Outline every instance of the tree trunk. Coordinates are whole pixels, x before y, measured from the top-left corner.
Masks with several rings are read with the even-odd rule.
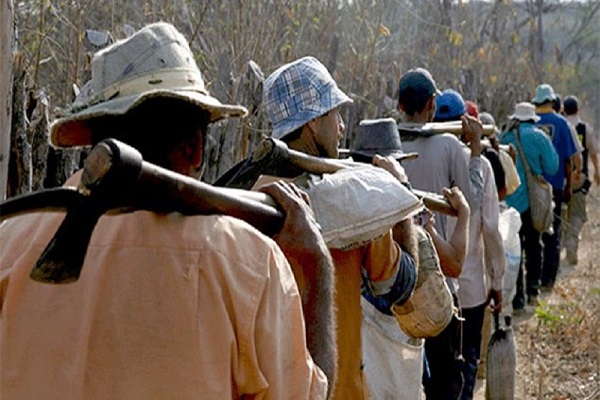
[[[534,49],[536,57],[535,70],[537,80],[541,83],[544,82],[544,49],[543,26],[543,12],[544,0],[536,0],[536,17],[537,21],[536,26],[536,48]]]
[[[23,53],[16,53],[14,59],[14,72],[12,106],[13,104],[11,129],[10,134],[10,150],[8,174],[7,198],[26,193],[31,191],[32,168],[31,155],[31,144],[28,139],[27,134],[27,120],[25,112],[25,85],[26,73],[24,63],[25,63]]]
[[[10,141],[12,106],[12,87],[13,81],[12,64],[14,45],[14,12],[12,0],[0,0],[0,59],[6,61],[0,63],[0,201],[5,198],[7,189],[8,169],[10,146]]]

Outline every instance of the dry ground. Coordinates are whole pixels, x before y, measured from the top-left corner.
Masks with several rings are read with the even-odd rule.
[[[584,227],[580,244],[578,265],[574,267],[568,266],[566,262],[561,260],[558,279],[553,292],[540,295],[540,305],[536,308],[528,307],[523,315],[514,318],[514,326],[517,345],[517,399],[586,400],[600,400],[600,296],[600,188],[594,187],[588,197],[588,221]],[[485,399],[485,381],[480,381],[478,387],[476,399]]]

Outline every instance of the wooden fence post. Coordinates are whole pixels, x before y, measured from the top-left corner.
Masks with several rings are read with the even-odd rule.
[[[7,192],[8,172],[10,145],[10,136],[12,108],[12,87],[13,81],[12,62],[1,62],[0,65],[0,200],[4,199]],[[0,0],[0,60],[12,60],[14,47],[14,12],[12,0]]]

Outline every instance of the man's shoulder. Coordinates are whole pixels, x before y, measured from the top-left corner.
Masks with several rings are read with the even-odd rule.
[[[566,118],[560,114],[556,113],[549,113],[544,115],[548,116],[546,118],[546,123],[550,123],[561,129],[565,131],[569,131],[570,132],[569,124]]]
[[[521,133],[530,134],[532,137],[540,139],[546,139],[550,140],[548,135],[540,126],[531,124],[524,124],[522,125],[521,126]]]
[[[187,228],[200,231],[203,235],[202,236],[213,242],[217,240],[226,241],[232,241],[236,242],[246,240],[252,241],[253,243],[260,244],[270,247],[273,245],[273,241],[248,223],[240,219],[224,215],[201,215],[185,217]]]
[[[273,267],[273,260],[285,259],[280,249],[273,239],[265,235],[246,222],[233,217],[221,215],[212,215],[210,216],[196,216],[186,217],[185,228],[183,236],[187,242],[184,246],[192,248],[209,257],[216,257],[224,260],[231,265],[237,265],[245,270],[250,269],[259,274],[268,274],[267,270]]]
[[[441,150],[444,149],[450,149],[456,151],[463,151],[464,146],[463,145],[455,134],[449,133],[443,133],[439,134],[434,134],[430,136],[423,138],[422,144]],[[419,141],[416,141],[418,146]]]

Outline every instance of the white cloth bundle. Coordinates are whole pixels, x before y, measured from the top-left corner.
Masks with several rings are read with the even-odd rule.
[[[363,166],[343,169],[332,174],[316,175],[308,174],[296,179],[296,183],[308,193],[316,219],[321,226],[322,235],[329,248],[348,249],[360,246],[383,235],[398,222],[412,216],[422,209],[423,204],[415,195],[388,172],[380,168],[367,165]]]
[[[365,298],[361,297],[361,304],[363,319],[361,331],[362,337],[362,346],[365,376],[368,384],[371,398],[375,400],[393,399],[402,400],[417,400],[422,398],[422,379],[424,348],[424,339],[418,339],[412,338],[402,331],[395,318],[381,313],[371,304]]]

